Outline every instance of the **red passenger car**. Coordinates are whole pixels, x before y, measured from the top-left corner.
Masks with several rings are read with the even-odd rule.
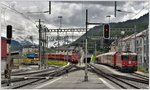
[[[46,56],[46,58],[54,60],[62,60],[63,62],[63,60],[67,61],[67,55],[66,54],[62,54],[52,53],[47,53]],[[74,63],[78,63],[79,59],[79,54],[75,53],[71,53],[73,54],[69,54],[68,57],[68,61]]]
[[[130,71],[136,71],[137,69],[137,54],[136,53],[128,52],[110,52],[106,53],[99,55],[96,57],[97,63],[100,63],[112,66],[113,67],[121,69],[119,70]]]

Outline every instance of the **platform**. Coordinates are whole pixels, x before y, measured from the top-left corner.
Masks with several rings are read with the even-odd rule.
[[[35,88],[36,87],[36,89],[107,89],[114,88],[113,86],[108,83],[102,78],[98,77],[96,74],[89,72],[88,73],[88,80],[86,83],[84,80],[84,70],[80,70],[78,71],[72,72],[67,75],[67,74],[64,75],[60,77],[55,78],[52,80],[46,82],[38,86],[33,86],[32,87],[34,90]]]

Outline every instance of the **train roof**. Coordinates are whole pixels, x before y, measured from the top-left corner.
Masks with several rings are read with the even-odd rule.
[[[109,52],[107,53],[102,54],[104,55],[113,55],[117,53],[118,52]]]
[[[138,55],[135,53],[131,52],[127,52],[123,51],[125,52],[110,52],[101,54],[96,56],[97,57],[105,55],[113,55],[117,53],[119,53],[123,55]]]
[[[104,55],[113,55],[117,53],[118,52],[107,52],[109,53],[104,53],[97,56],[95,57],[98,57]]]
[[[135,53],[122,53],[122,55],[138,55]]]

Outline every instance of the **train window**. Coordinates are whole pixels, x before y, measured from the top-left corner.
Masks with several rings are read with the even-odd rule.
[[[135,55],[131,55],[131,60],[136,61],[137,61],[137,56]]]
[[[122,55],[121,58],[123,60],[128,60],[128,55]]]

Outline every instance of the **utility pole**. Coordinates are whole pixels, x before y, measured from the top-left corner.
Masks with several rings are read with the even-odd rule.
[[[136,24],[134,27],[134,36],[135,34],[134,42],[135,44],[134,43],[135,47],[135,51],[134,51],[136,54]]]
[[[46,36],[46,46],[48,50],[48,36]],[[46,55],[47,57],[46,64],[47,69],[48,67],[48,55]]]
[[[87,67],[87,32],[88,20],[88,10],[86,8],[86,35],[85,48],[85,58],[86,56],[85,61],[85,72],[84,81],[88,81],[88,77],[87,72],[88,74]]]
[[[69,49],[68,44],[68,37],[67,37],[66,38],[66,43],[67,41],[66,45],[67,57],[67,63],[68,61],[68,47]],[[67,33],[66,31],[66,37],[67,35]]]
[[[49,14],[51,14],[51,1],[49,1]]]
[[[116,13],[117,9],[116,11],[117,7],[117,1],[115,1],[115,6],[114,10],[115,8],[114,13],[115,15],[114,16],[116,17]]]
[[[42,70],[44,66],[44,45],[45,47],[44,38],[44,34],[43,25],[41,29],[42,29],[42,39],[41,37],[42,47],[41,45],[42,49],[42,59],[41,57],[42,61]]]
[[[40,63],[39,68],[41,69],[42,68],[42,64],[41,53],[41,43],[42,45],[41,40],[41,20],[39,18],[39,59]]]
[[[59,41],[59,31],[58,29],[57,34],[58,46],[58,53],[59,51],[59,44],[60,46]],[[59,19],[60,17],[60,25],[59,29],[61,29],[62,21],[62,16],[58,16]]]
[[[46,68],[46,56],[45,58],[46,50],[46,32],[47,28],[44,28],[44,32],[43,43],[44,44],[43,47],[43,56],[44,64],[44,68]]]

